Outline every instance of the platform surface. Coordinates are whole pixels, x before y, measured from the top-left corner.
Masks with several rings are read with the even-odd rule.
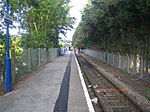
[[[77,65],[75,61],[74,53],[72,52],[67,52],[67,54],[63,56],[56,58],[52,61],[29,74],[28,75],[27,77],[18,82],[13,91],[5,95],[0,97],[0,112],[67,112],[87,112],[89,111],[89,107],[88,107],[82,86],[81,81],[79,77]],[[64,88],[68,88],[69,89],[64,89]],[[60,106],[60,110],[58,109]]]

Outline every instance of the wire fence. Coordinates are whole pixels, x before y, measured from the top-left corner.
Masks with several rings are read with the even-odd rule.
[[[5,69],[4,64],[5,54],[3,50],[4,49],[0,49],[0,91],[3,91],[4,87],[4,79]]]
[[[125,72],[126,72],[136,77],[137,78],[141,78],[147,75],[148,76],[150,76],[150,61],[146,60],[144,60],[138,55],[135,56],[131,55],[129,56],[128,54],[124,55],[122,55],[119,53],[113,53],[112,51],[112,53],[100,51],[90,50],[91,49],[87,49],[86,48],[85,53],[88,55],[98,59],[104,62],[122,70]]]
[[[27,73],[32,71],[45,64],[51,60],[52,60],[58,56],[59,56],[59,49],[57,48],[46,49],[42,49],[38,48],[40,49],[25,49],[21,52],[18,52],[14,50],[11,51],[11,59],[12,69],[11,67],[12,73],[12,79],[13,83],[19,79]],[[5,67],[4,62],[5,58],[1,58],[0,56],[0,91],[4,91],[5,79]]]

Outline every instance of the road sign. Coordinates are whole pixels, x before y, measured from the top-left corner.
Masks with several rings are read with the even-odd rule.
[[[8,14],[5,12],[4,13],[4,22],[5,22],[12,25],[13,21],[13,17]]]

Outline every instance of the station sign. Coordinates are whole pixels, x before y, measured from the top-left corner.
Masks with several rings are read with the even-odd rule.
[[[4,13],[4,22],[12,25],[13,21],[13,17],[8,14],[5,12]]]

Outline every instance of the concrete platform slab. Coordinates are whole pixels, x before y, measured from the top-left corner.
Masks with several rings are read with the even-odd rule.
[[[67,63],[68,58],[68,54],[67,56],[64,56],[56,58],[56,59],[49,63],[45,65],[39,69],[31,73],[25,80],[21,81],[18,83],[16,88],[12,92],[1,97],[0,98],[0,112],[53,112],[53,109],[60,90],[61,83],[64,75]]]
[[[66,55],[58,57],[51,62],[41,67],[37,70],[33,72],[26,78],[17,83],[17,85],[13,91],[8,94],[5,95],[0,97],[0,112],[53,112],[56,104],[56,102],[60,94],[62,84],[68,64],[68,59],[69,61],[71,52],[68,52]],[[68,111],[66,112],[89,112],[89,109],[87,105],[86,99],[84,95],[84,92],[82,87],[80,77],[79,79],[78,69],[75,61],[74,54],[73,55],[71,59],[71,70],[70,75],[66,75],[70,77],[68,102],[67,103]],[[60,112],[65,112],[63,111],[62,111]]]
[[[68,112],[89,112],[89,109],[86,99],[83,89],[79,75],[79,73],[77,65],[75,61],[75,57],[74,55],[72,59],[71,70],[70,84],[69,95],[68,108]]]

